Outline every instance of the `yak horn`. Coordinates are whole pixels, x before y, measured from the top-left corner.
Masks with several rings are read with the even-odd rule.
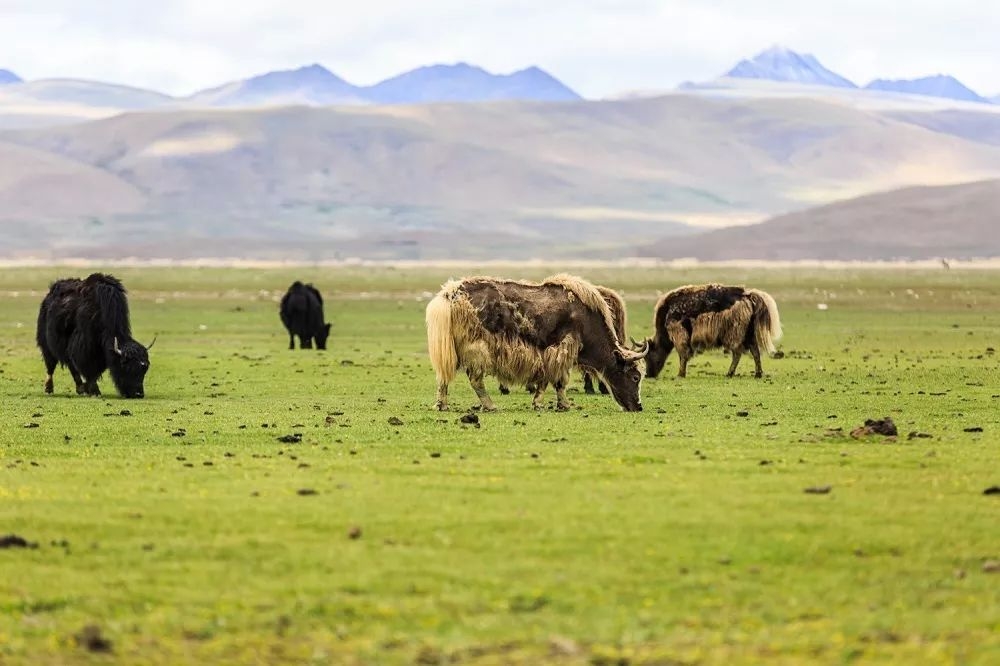
[[[116,336],[114,339],[114,343],[113,350],[117,355],[121,356],[122,352],[119,346],[118,339]]]
[[[156,341],[158,336],[158,334],[153,336],[154,337],[147,347],[147,351],[152,348]]]
[[[641,348],[643,343],[639,343],[634,337],[630,336],[629,335],[629,339],[631,343],[632,347],[633,350],[637,350]]]
[[[622,348],[621,353],[624,360],[629,361],[637,361],[645,358],[649,351],[649,344],[648,340],[638,349],[634,350],[629,350]]]

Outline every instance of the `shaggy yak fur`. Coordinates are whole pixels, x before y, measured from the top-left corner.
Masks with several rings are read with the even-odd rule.
[[[594,286],[604,299],[610,309],[615,326],[615,331],[619,340],[624,342],[627,336],[627,314],[625,302],[617,292],[609,288],[599,285]],[[596,380],[601,394],[610,394],[607,386],[594,371],[587,369],[581,369],[584,381],[584,391],[588,394],[596,394],[594,383]],[[505,395],[509,394],[510,390],[502,381],[499,386],[500,392]],[[534,393],[537,388],[529,383],[527,387],[528,391]]]
[[[53,373],[59,363],[68,368],[74,380],[78,394],[100,396],[97,382],[105,370],[109,370],[112,379],[120,395],[126,398],[142,398],[144,394],[143,382],[149,367],[148,349],[132,338],[126,292],[120,281],[109,275],[95,273],[83,280],[74,278],[60,280],[52,284],[41,305],[37,322],[36,341],[42,353],[47,372],[45,393],[53,393]]]
[[[280,303],[280,317],[290,336],[289,349],[295,349],[295,335],[299,336],[301,349],[311,349],[313,339],[315,339],[317,349],[325,350],[331,327],[330,323],[324,323],[323,302],[321,294],[312,284],[306,284],[296,281],[289,288]]]
[[[571,370],[577,366],[594,371],[607,383],[614,398],[627,411],[640,411],[641,362],[646,350],[633,351],[623,346],[617,334],[612,312],[598,290],[582,279],[558,274],[537,284],[486,277],[474,277],[448,282],[427,306],[426,317],[430,358],[438,380],[437,409],[447,410],[448,388],[459,368],[464,368],[484,410],[493,411],[495,407],[484,386],[483,377],[489,373],[508,385],[535,385],[534,406],[540,409],[543,393],[549,383],[555,385],[558,410],[570,409],[565,390]]]
[[[647,375],[654,378],[660,373],[671,350],[676,347],[679,358],[679,377],[685,377],[688,360],[697,352],[721,346],[732,354],[732,362],[727,376],[732,378],[743,353],[749,351],[755,362],[755,377],[762,377],[761,352],[775,353],[774,342],[780,339],[782,333],[778,309],[774,299],[767,293],[759,290],[718,284],[680,286],[661,297],[654,309],[654,336],[648,340]]]

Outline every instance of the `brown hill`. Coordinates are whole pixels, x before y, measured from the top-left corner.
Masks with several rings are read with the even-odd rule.
[[[948,258],[963,259],[1000,257],[1000,179],[952,186],[916,187],[870,195],[777,217],[760,224],[714,231],[681,238],[667,238],[640,250],[639,255],[666,258],[694,257],[703,260],[790,260],[807,259],[830,260],[880,260]]]
[[[0,141],[32,151],[35,175],[31,190],[0,189],[0,234],[13,235],[11,224],[40,219],[63,223],[56,234],[46,225],[17,230],[17,244],[3,244],[0,253],[60,256],[135,252],[142,256],[220,256],[240,248],[241,256],[274,255],[300,259],[345,256],[470,257],[609,256],[686,230],[684,224],[714,224],[763,219],[768,215],[907,184],[939,184],[1000,177],[1000,147],[921,127],[905,121],[828,102],[804,99],[726,100],[676,95],[650,99],[563,103],[502,103],[369,107],[297,107],[257,110],[168,110],[132,113],[72,126],[0,132]],[[0,154],[0,173],[17,173],[22,159],[9,150]]]

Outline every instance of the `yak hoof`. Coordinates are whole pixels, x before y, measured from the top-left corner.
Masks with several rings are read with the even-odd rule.
[[[593,386],[585,386],[584,389],[585,394],[592,395],[596,394],[596,392]]]
[[[558,412],[565,412],[570,411],[571,407],[569,404],[557,404],[555,410]]]
[[[46,394],[52,394],[54,391],[54,384],[52,379],[46,380],[44,390]]]
[[[447,404],[443,404],[439,402],[435,404],[435,408],[439,411],[449,411],[449,408]]]
[[[759,379],[763,377],[763,373],[755,373],[754,376],[755,378]]]
[[[508,395],[510,392],[510,388],[505,385],[502,384],[498,386],[500,393],[503,395]]]

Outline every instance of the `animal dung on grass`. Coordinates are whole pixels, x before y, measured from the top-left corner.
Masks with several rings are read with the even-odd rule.
[[[74,635],[74,639],[78,647],[83,648],[91,652],[102,653],[110,653],[112,650],[112,642],[104,636],[100,628],[96,625],[87,625],[81,631]]]
[[[38,543],[28,541],[24,538],[15,534],[7,534],[9,535],[0,536],[0,549],[38,549]]]
[[[294,433],[292,434],[284,435],[276,438],[280,443],[300,443],[302,440],[302,433]]]
[[[399,417],[393,416],[388,419],[389,425],[396,426],[401,426],[405,424]]]
[[[899,434],[896,426],[889,416],[879,420],[867,419],[863,425],[851,431],[850,436],[856,439],[871,435],[882,435],[888,437],[895,437]]]
[[[804,493],[808,494],[821,495],[829,494],[832,490],[832,486],[828,485],[822,486],[816,486],[808,487],[804,489]]]
[[[995,485],[987,488],[983,491],[983,495],[990,496],[1000,496],[1000,485]]]

